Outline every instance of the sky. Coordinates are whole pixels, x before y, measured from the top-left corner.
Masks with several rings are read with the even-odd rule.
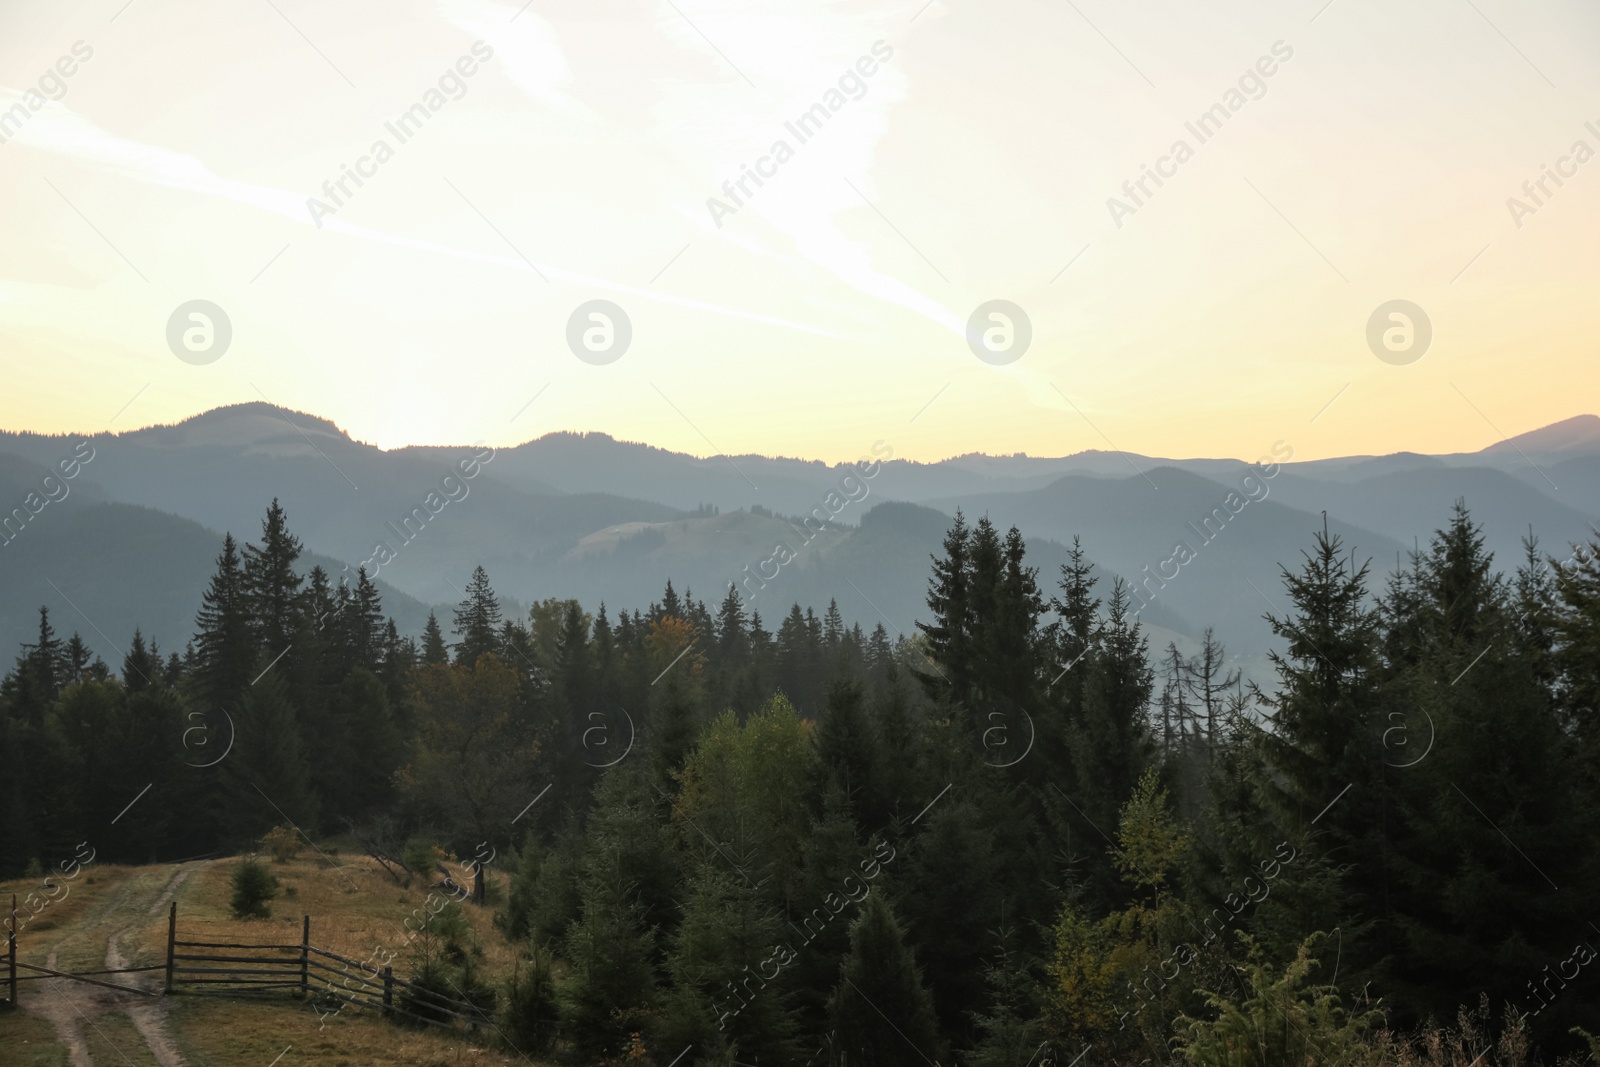
[[[1102,447],[1168,457],[1258,456],[1283,440],[1297,457],[1469,450],[1599,407],[1600,275],[1600,7],[1577,0],[1523,6],[1506,0],[1292,0],[819,3],[815,0],[249,1],[5,0],[0,28],[0,429],[60,432],[123,431],[257,399],[318,415],[383,448],[425,443],[513,444],[557,430],[597,431],[698,455],[756,453],[845,461],[886,440],[898,456],[929,461],[964,453],[1060,455]]]

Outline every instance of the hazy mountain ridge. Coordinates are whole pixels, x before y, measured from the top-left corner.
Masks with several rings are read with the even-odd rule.
[[[1321,517],[1381,574],[1444,521],[1455,498],[1465,497],[1502,566],[1515,566],[1529,525],[1549,552],[1588,535],[1600,519],[1600,416],[1579,416],[1470,454],[1358,456],[1285,464],[1208,540],[1194,531],[1252,468],[1236,459],[1167,460],[1100,450],[1059,457],[961,455],[934,463],[889,458],[866,468],[781,457],[695,457],[596,433],[552,433],[514,447],[414,446],[387,451],[353,439],[327,419],[256,403],[217,409],[175,424],[86,436],[96,450],[62,501],[35,517],[22,539],[0,549],[6,603],[0,613],[0,643],[27,639],[38,603],[53,603],[66,626],[89,630],[61,598],[72,597],[110,640],[123,645],[136,622],[170,649],[182,646],[224,530],[251,541],[270,498],[282,500],[293,530],[331,573],[372,560],[403,630],[417,631],[429,605],[449,606],[473,564],[483,563],[508,602],[571,595],[592,606],[639,608],[658,597],[666,579],[711,603],[752,574],[783,544],[793,555],[751,602],[771,627],[794,601],[821,609],[834,597],[847,619],[909,633],[923,609],[927,562],[955,510],[1022,528],[1047,597],[1074,535],[1103,570],[1102,596],[1115,573],[1147,584],[1142,618],[1165,639],[1214,625],[1236,652],[1259,656],[1270,636],[1260,614],[1280,607],[1278,565],[1295,562]],[[0,507],[14,507],[85,436],[0,432]],[[78,574],[86,581],[55,593],[37,575]],[[123,545],[107,544],[105,529],[146,531]],[[822,534],[796,524],[811,513],[832,519]],[[1180,566],[1172,556],[1181,540],[1194,554]],[[481,455],[472,477],[457,464]],[[841,483],[854,499],[839,505]]]

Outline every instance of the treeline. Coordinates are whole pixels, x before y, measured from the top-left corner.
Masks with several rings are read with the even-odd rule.
[[[1077,1057],[1222,1063],[1396,1058],[1372,1033],[1380,1018],[1405,1029],[1488,1004],[1479,1033],[1570,1052],[1574,1026],[1600,1031],[1591,943],[1600,943],[1600,541],[1559,562],[1532,543],[1515,573],[1498,572],[1464,506],[1402,570],[1382,581],[1324,530],[1283,580],[1272,681],[1247,685],[1209,634],[1194,653],[1151,649],[1121,581],[1101,584],[1077,544],[1061,573],[1042,585],[1019,532],[957,517],[932,565],[926,622],[908,639],[793,607],[773,630],[730,589],[714,612],[685,589],[632,614],[550,599],[506,620],[482,567],[472,575],[446,635],[434,618],[419,641],[399,637],[369,580],[298,572],[299,545],[274,502],[257,545],[225,541],[185,652],[164,654],[136,635],[117,674],[42,624],[0,689],[0,866],[51,865],[87,836],[105,858],[144,862],[242,847],[286,822],[315,835],[351,831],[394,850],[423,839],[465,856],[495,845],[511,878],[496,921],[523,953],[499,998],[501,1035],[521,1050],[597,1058],[693,1062],[1022,1065]]]

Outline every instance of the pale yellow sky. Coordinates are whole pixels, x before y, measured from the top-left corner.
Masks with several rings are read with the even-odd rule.
[[[260,398],[324,416],[377,445],[483,440],[503,446],[559,429],[596,430],[697,454],[755,452],[850,460],[882,438],[902,457],[930,460],[965,452],[1056,454],[1109,447],[1165,456],[1256,455],[1285,439],[1299,458],[1396,451],[1465,451],[1600,406],[1595,315],[1600,176],[1600,117],[1600,10],[1576,0],[1529,7],[1502,0],[1154,3],[1134,9],[1100,0],[816,4],[799,0],[508,3],[489,0],[203,5],[166,0],[104,0],[72,5],[12,0],[0,9],[0,428],[50,431],[127,429]],[[1031,321],[1031,346],[1008,365],[979,360],[964,335],[969,316],[991,299],[1018,305]],[[631,343],[613,363],[585,362],[568,347],[568,318],[592,299],[616,303],[631,320]],[[1397,298],[1423,308],[1434,335],[1421,359],[1395,366],[1368,348],[1368,318]],[[214,302],[231,322],[232,342],[213,363],[180,360],[166,336],[175,309],[193,299]],[[748,167],[769,175],[714,215],[706,202]],[[788,126],[818,103],[828,119],[804,141]],[[389,126],[415,104],[426,117],[404,143]],[[358,164],[368,175],[334,200],[322,188]],[[1227,118],[1203,141],[1188,127],[1216,104]],[[1123,190],[1149,165],[1168,174],[1133,197]]]

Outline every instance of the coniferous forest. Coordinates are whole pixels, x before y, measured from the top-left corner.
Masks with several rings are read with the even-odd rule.
[[[648,607],[543,600],[524,618],[505,617],[485,569],[465,575],[461,604],[415,639],[398,633],[368,576],[303,568],[289,518],[274,501],[254,542],[223,541],[185,648],[158,648],[136,631],[111,665],[47,610],[0,687],[0,875],[48,868],[88,839],[105,861],[145,864],[248,851],[277,826],[399,857],[420,846],[482,857],[504,887],[489,903],[522,957],[512,975],[474,974],[471,954],[430,962],[453,987],[478,989],[504,1041],[525,1055],[577,1062],[793,1065],[1192,1063],[1213,1066],[1408,1063],[1465,1067],[1493,1047],[1497,1064],[1578,1061],[1600,1028],[1600,776],[1600,543],[1495,561],[1463,504],[1398,572],[1382,573],[1327,530],[1313,530],[1262,604],[1278,640],[1269,677],[1244,679],[1210,634],[1195,653],[1153,646],[1121,581],[1096,573],[1081,545],[1056,575],[1029,566],[1022,532],[957,516],[929,570],[925,615],[910,634],[843,624],[838,605],[793,606],[780,618],[748,611],[732,588],[709,603],[671,585]]]

